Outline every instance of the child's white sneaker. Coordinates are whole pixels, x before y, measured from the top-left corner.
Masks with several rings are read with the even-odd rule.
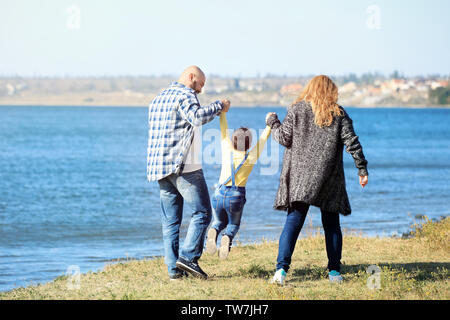
[[[216,229],[212,228],[210,228],[207,234],[206,247],[206,253],[211,254],[211,255],[217,252],[217,239],[218,233]]]
[[[271,281],[271,283],[278,284],[282,286],[284,285],[286,277],[286,271],[283,269],[278,269],[273,277]]]
[[[231,248],[231,239],[228,235],[224,235],[221,239],[221,242],[218,255],[221,260],[227,259],[228,256]]]

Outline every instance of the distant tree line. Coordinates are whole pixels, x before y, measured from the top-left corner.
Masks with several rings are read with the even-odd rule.
[[[450,105],[450,85],[446,86],[448,87],[441,87],[434,89],[430,89],[429,94],[429,98],[431,103],[435,104],[444,105]]]
[[[364,73],[359,76],[353,73],[339,77],[336,77],[339,84],[344,84],[349,82],[353,82],[360,85],[365,85],[372,84],[377,80],[383,80],[387,78],[383,75],[379,73],[372,73],[368,72],[370,73]]]
[[[360,85],[370,85],[375,83],[375,81],[380,80],[382,81],[392,79],[401,79],[406,80],[410,78],[423,79],[423,80],[430,79],[434,79],[447,78],[447,76],[438,74],[431,74],[427,76],[421,76],[409,77],[405,75],[397,70],[394,70],[391,74],[387,75],[387,76],[381,73],[377,72],[372,73],[368,72],[364,73],[359,76],[354,73],[350,73],[346,75],[332,77],[340,84],[344,84],[349,82],[353,82]]]

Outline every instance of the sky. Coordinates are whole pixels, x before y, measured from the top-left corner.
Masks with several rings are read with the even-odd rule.
[[[407,76],[436,74],[450,75],[450,36],[450,0],[317,0],[313,1],[291,0],[159,0],[108,0],[0,0],[0,76],[123,76],[176,75],[189,65],[199,65],[207,74],[247,77],[271,74],[292,76],[317,74],[342,75],[353,73],[378,72],[389,76],[395,69]]]

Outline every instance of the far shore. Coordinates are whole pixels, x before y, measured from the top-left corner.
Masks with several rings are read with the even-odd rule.
[[[74,103],[70,102],[60,103],[47,103],[40,101],[28,101],[24,103],[12,102],[4,102],[0,101],[0,107],[118,107],[118,108],[122,107],[139,108],[148,107],[148,105],[138,104],[128,104],[124,103],[122,104],[114,103],[110,104],[106,103]],[[450,108],[450,105],[375,105],[351,105],[341,104],[345,107],[367,109],[377,108],[384,109],[394,108],[411,109],[445,109]],[[266,104],[240,104],[234,105],[234,107],[251,108],[277,108],[288,107],[288,105],[272,104],[268,103]]]

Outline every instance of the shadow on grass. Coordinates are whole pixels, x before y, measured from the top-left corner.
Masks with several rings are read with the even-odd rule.
[[[384,272],[397,273],[403,273],[407,278],[416,280],[417,281],[440,281],[448,279],[450,276],[450,262],[425,262],[403,263],[389,263],[384,262],[376,264],[380,269],[382,275]],[[371,264],[359,264],[357,265],[343,265],[341,270],[342,274],[354,275],[360,273],[369,275],[366,270]]]
[[[450,263],[446,262],[417,262],[415,263],[381,263],[377,264],[381,272],[404,273],[407,278],[419,281],[441,281],[450,278]],[[308,267],[292,269],[289,272],[290,282],[313,281],[327,279],[328,275],[328,270],[322,266],[308,266]],[[220,276],[220,278],[232,278],[238,276],[249,278],[269,279],[273,276],[275,269],[264,267],[258,264],[253,264],[244,268],[239,268],[238,272],[234,274],[230,274],[226,276]],[[369,275],[366,270],[371,264],[358,264],[354,265],[342,265],[341,272],[347,280],[364,275]]]
[[[440,281],[449,279],[450,275],[450,263],[446,262],[418,262],[414,263],[381,263],[377,264],[382,273],[386,271],[396,273],[404,273],[409,278],[418,281]],[[294,269],[289,272],[291,275],[291,281],[313,281],[327,278],[328,270],[322,267],[316,266],[311,267]],[[367,269],[371,264],[358,264],[356,265],[342,265],[341,272],[345,278],[346,277],[355,276],[359,274],[368,274]]]
[[[450,263],[446,262],[419,262],[415,263],[381,263],[377,265],[381,268],[391,270],[395,272],[407,272],[410,276],[408,277],[420,281],[436,281],[448,279],[450,275]]]
[[[292,269],[290,272],[291,273],[291,277],[290,281],[311,281],[324,279],[327,275],[328,273],[326,269],[322,267],[316,266],[313,267]]]
[[[274,270],[265,268],[262,266],[258,264],[252,264],[248,267],[244,267],[246,268],[240,267],[236,275],[242,276],[248,278],[259,278],[264,279],[268,278],[272,275],[273,275]]]

